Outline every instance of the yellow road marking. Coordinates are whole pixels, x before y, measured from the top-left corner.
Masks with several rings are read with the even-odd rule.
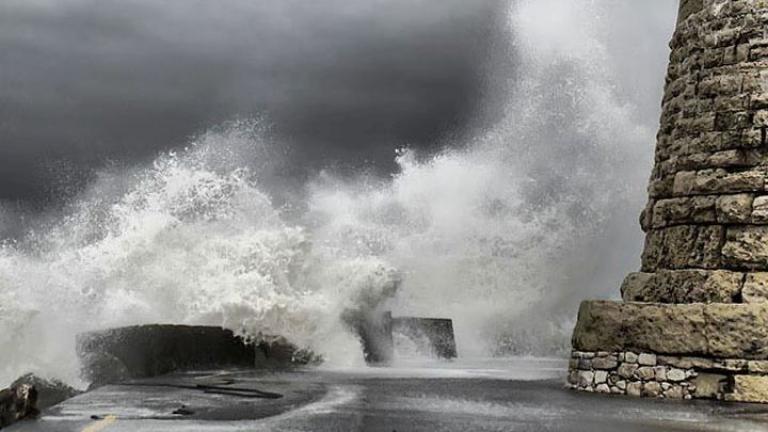
[[[97,432],[101,431],[105,429],[110,425],[114,423],[117,419],[117,417],[113,415],[108,415],[103,419],[89,425],[82,430],[82,432]]]

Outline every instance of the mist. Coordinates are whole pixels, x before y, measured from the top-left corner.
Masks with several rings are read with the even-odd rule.
[[[372,299],[399,314],[432,315],[454,318],[460,356],[559,355],[566,350],[578,303],[585,298],[615,298],[623,275],[638,268],[642,237],[637,220],[645,201],[646,181],[651,165],[667,52],[664,48],[674,26],[675,6],[664,0],[634,4],[616,1],[530,0],[504,4],[492,21],[500,23],[486,52],[497,55],[473,65],[478,102],[460,108],[464,121],[423,131],[426,145],[416,145],[376,133],[358,149],[382,148],[391,167],[380,172],[363,164],[344,167],[346,157],[316,157],[312,150],[296,153],[296,142],[279,130],[280,116],[269,110],[236,112],[178,144],[150,148],[146,156],[97,167],[60,207],[31,212],[17,205],[4,205],[0,220],[23,220],[22,233],[0,249],[0,289],[9,301],[3,305],[0,346],[19,347],[0,375],[9,377],[30,369],[76,382],[77,364],[69,338],[79,331],[144,322],[172,322],[221,325],[249,336],[276,332],[325,356],[332,364],[359,364],[362,360],[358,341],[339,320],[344,311]],[[450,3],[422,14],[387,17],[388,35],[403,34],[403,41],[432,40],[432,34],[409,33],[391,23],[416,20],[413,29],[439,24],[468,6]],[[374,93],[386,108],[406,117],[424,110],[424,94],[402,99],[383,86]],[[295,102],[290,93],[276,92],[289,105],[311,106],[311,99],[332,97],[334,86],[318,85],[315,77]],[[285,181],[299,184],[294,212],[271,192]],[[356,94],[357,83],[334,77],[342,94]],[[308,134],[304,141],[333,154],[320,134]],[[271,10],[270,21],[294,20],[294,12]],[[373,14],[368,5],[337,8],[344,13]],[[286,178],[285,167],[306,166],[305,174]],[[287,61],[285,68],[311,75],[311,69]],[[58,7],[42,2],[26,6],[56,13]],[[310,56],[324,58],[323,49],[309,45]],[[210,29],[198,24],[203,39]],[[45,323],[57,322],[55,332]],[[347,125],[355,130],[354,116]]]

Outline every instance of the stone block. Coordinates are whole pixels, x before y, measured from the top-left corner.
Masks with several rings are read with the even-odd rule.
[[[631,364],[625,363],[620,365],[618,369],[618,375],[623,378],[628,379],[632,379],[639,367],[637,364]]]
[[[672,382],[681,382],[685,380],[686,378],[686,373],[684,370],[676,368],[671,368],[667,373],[666,375],[668,380]]]
[[[603,384],[607,382],[608,376],[608,372],[604,371],[595,371],[594,376],[594,383],[597,384]]]
[[[680,172],[675,175],[673,186],[673,194],[677,196],[719,194],[730,194],[744,192],[754,192],[763,191],[765,183],[765,174],[760,171],[755,171],[729,172],[723,169],[709,169],[707,170]]]
[[[750,221],[752,214],[753,195],[749,194],[738,194],[734,195],[727,195],[719,197],[716,202],[716,218],[719,223],[746,223]]]
[[[643,391],[643,384],[640,382],[631,382],[627,384],[627,388],[626,389],[627,395],[635,397],[640,397]]]
[[[733,372],[748,371],[748,361],[744,359],[715,359],[712,366],[712,370],[716,371],[729,372]]]
[[[768,361],[762,360],[757,361],[747,361],[747,367],[748,371],[752,373],[763,374],[768,374]]]
[[[603,349],[609,345],[613,351],[631,350],[636,352],[684,356],[702,356],[731,359],[768,360],[768,304],[661,304],[623,303],[604,301],[589,301],[582,303],[572,343],[575,349],[586,351]]]
[[[653,367],[645,366],[638,368],[635,373],[635,376],[641,380],[646,381],[655,380],[656,373]]]
[[[768,273],[760,272],[758,273],[751,273],[747,274],[742,291],[742,299],[744,303],[768,303]]]
[[[703,308],[706,324],[705,332],[708,340],[708,354],[713,357],[740,359],[768,359],[768,304],[750,304],[736,305],[710,304]]]
[[[768,223],[768,196],[758,196],[753,200],[752,207],[751,220],[757,223]]]
[[[655,354],[645,353],[641,353],[638,358],[638,364],[648,366],[656,366],[657,362],[657,357]]]
[[[725,231],[725,227],[718,225],[680,225],[649,232],[646,237],[645,247],[643,253],[643,271],[652,272],[658,269],[676,269],[693,268],[718,269],[721,265],[720,249]]]
[[[594,372],[590,371],[579,371],[578,374],[578,385],[582,387],[590,386],[593,384],[594,380]]]
[[[626,334],[626,343],[628,348],[642,352],[668,354],[697,352],[706,349],[706,340],[702,333],[704,322],[701,305],[675,305],[671,307],[666,307],[662,305],[649,305],[643,308],[630,303],[627,309]],[[642,364],[654,366],[656,361],[656,357],[640,355],[639,362],[643,362],[643,357],[647,358]]]
[[[645,397],[656,397],[660,396],[661,392],[661,387],[660,383],[654,381],[644,382],[643,385],[641,395]]]
[[[690,369],[694,368],[701,369],[712,369],[714,363],[712,359],[700,357],[689,357],[667,356],[658,356],[658,360],[659,364],[671,366],[683,369]]]
[[[711,223],[715,222],[717,218],[715,209],[716,197],[712,196],[696,196],[694,197],[688,197],[664,199],[657,201],[653,210],[652,226],[655,228],[661,228],[672,225],[680,224],[703,223]]]
[[[618,365],[618,361],[615,355],[611,355],[607,356],[598,357],[594,358],[591,365],[593,369],[606,370],[615,369]]]
[[[699,398],[715,399],[721,394],[723,386],[725,385],[726,379],[725,375],[706,373],[700,373],[696,378],[692,379],[695,389],[693,393],[694,397]]]
[[[713,271],[701,270],[680,270],[674,271],[660,270],[655,273],[630,273],[625,280],[621,287],[622,297],[625,301],[632,302],[667,303],[731,303],[740,296],[743,273],[718,270]]]
[[[726,240],[722,250],[722,254],[723,258],[728,265],[735,268],[768,269],[768,226],[738,226],[728,228],[726,235]]]
[[[624,326],[623,305],[613,302],[602,302],[584,301],[580,307],[576,327],[573,335],[572,342],[573,348],[582,351],[595,351],[602,350],[621,351],[624,345],[624,341],[619,330]]]
[[[678,24],[684,21],[694,14],[701,12],[703,8],[703,0],[681,0],[678,15]]]
[[[683,399],[685,394],[685,393],[682,386],[677,385],[673,385],[668,389],[664,391],[664,397],[670,399]]]
[[[735,375],[733,378],[732,391],[726,394],[726,400],[744,402],[757,402],[764,403],[768,402],[768,376],[746,375]]]

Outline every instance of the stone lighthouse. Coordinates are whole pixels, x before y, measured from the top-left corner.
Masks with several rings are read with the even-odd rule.
[[[701,398],[768,403],[768,0],[681,0],[677,27],[670,45],[671,50],[653,170],[648,190],[649,200],[640,220],[646,236],[640,272],[629,274],[621,287],[622,301],[586,301],[581,305],[572,341],[573,347],[568,386],[582,391],[680,399]]]

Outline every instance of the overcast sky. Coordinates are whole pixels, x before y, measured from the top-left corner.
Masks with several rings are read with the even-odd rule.
[[[368,168],[383,174],[392,169],[393,149],[405,144],[418,148],[432,148],[449,136],[463,133],[488,87],[486,68],[498,34],[504,5],[499,0],[330,0],[322,1],[286,0],[186,0],[164,1],[134,0],[6,0],[0,3],[0,199],[22,200],[39,199],[69,181],[111,160],[126,163],[143,161],[170,147],[183,145],[189,136],[230,118],[264,115],[272,123],[274,135],[290,149],[290,175],[302,177],[321,167]]]

